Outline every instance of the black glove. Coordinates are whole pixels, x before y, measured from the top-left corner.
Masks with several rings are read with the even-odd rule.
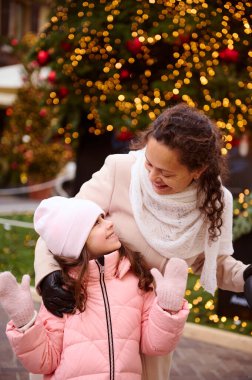
[[[244,295],[248,303],[250,308],[252,309],[252,264],[248,266],[244,272],[243,275],[245,283],[244,288]]]
[[[72,313],[75,307],[75,300],[73,294],[62,287],[63,283],[62,275],[60,269],[47,275],[42,281],[40,285],[41,293],[44,305],[51,313],[58,317],[63,317],[63,313]]]

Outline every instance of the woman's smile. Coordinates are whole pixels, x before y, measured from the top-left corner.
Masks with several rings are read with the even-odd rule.
[[[167,190],[171,189],[168,185],[154,182],[152,182],[152,185],[155,191],[158,192],[162,191],[163,190]]]

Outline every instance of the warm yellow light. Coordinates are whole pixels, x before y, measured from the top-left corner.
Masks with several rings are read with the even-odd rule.
[[[207,78],[205,76],[201,76],[200,79],[200,81],[202,85],[206,85],[208,82]]]
[[[146,77],[150,77],[152,74],[150,70],[145,70],[145,72],[144,73]]]

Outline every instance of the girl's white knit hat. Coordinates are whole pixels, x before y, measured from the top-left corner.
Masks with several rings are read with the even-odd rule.
[[[91,201],[75,198],[66,198],[58,196],[55,196],[42,201],[37,208],[34,214],[34,227],[36,231],[46,243],[48,249],[55,255],[73,258],[78,258],[85,244],[90,232],[99,216],[105,212],[95,203]]]

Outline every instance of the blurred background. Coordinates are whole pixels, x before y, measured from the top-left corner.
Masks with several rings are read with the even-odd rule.
[[[52,1],[0,0],[0,172],[0,202],[7,196],[40,200],[54,194],[72,196],[77,193],[82,183],[90,178],[93,172],[99,169],[108,154],[128,151],[130,141],[138,131],[147,127],[165,108],[180,102],[185,102],[202,110],[216,122],[221,131],[225,144],[222,153],[228,160],[230,175],[225,184],[231,191],[234,197],[234,237],[235,257],[246,263],[252,263],[252,206],[251,91],[252,87],[251,76],[251,2],[245,1],[208,0],[135,0],[91,1],[58,0]],[[187,294],[191,307],[191,321],[252,336],[252,314],[242,293],[236,294],[229,292],[218,291],[215,298],[203,294],[196,277],[192,274]],[[26,269],[33,277],[32,258],[36,238],[36,234],[4,221],[1,228],[0,271],[11,267],[18,277]],[[15,215],[11,214],[8,218],[30,223],[33,218],[28,215]],[[24,263],[24,256],[20,257],[19,244],[27,258],[28,269],[14,263]]]

